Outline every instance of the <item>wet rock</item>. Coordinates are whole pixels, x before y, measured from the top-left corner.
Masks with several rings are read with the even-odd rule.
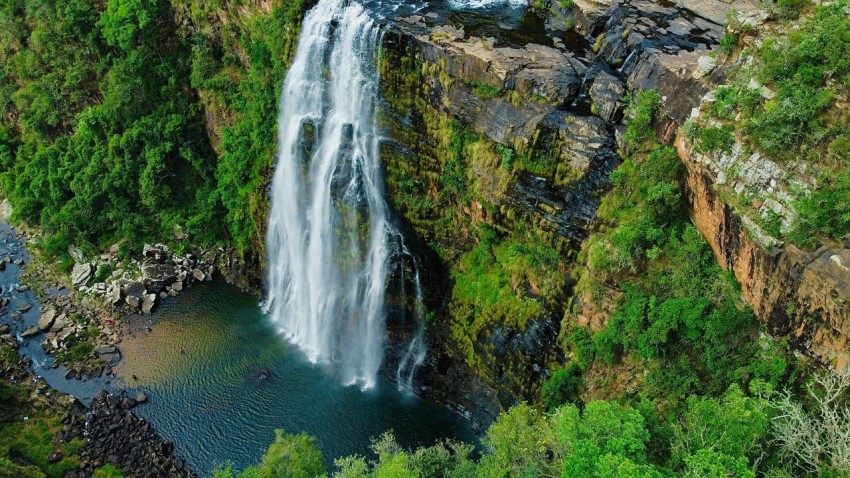
[[[55,323],[56,317],[56,310],[51,307],[46,310],[41,316],[38,321],[38,326],[39,330],[43,331],[47,331],[51,329]]]
[[[144,392],[140,391],[136,393],[135,398],[136,402],[141,403],[145,403],[149,400],[147,396]]]
[[[108,395],[104,392],[95,396],[90,405],[91,413],[82,415],[85,419],[74,422],[73,430],[77,436],[86,436],[87,440],[80,453],[83,470],[96,469],[109,463],[125,471],[125,476],[154,477],[185,477],[196,476],[188,470],[184,461],[173,455],[174,449],[173,445],[157,435],[156,431],[144,420],[134,415],[131,409],[138,405],[139,401],[126,395]]]
[[[128,397],[124,397],[121,402],[121,408],[125,410],[129,410],[136,407],[137,405],[137,401],[132,398]]]
[[[40,331],[37,326],[31,326],[22,332],[21,336],[24,338],[28,338],[33,337],[41,332]]]
[[[623,111],[623,106],[621,102],[626,90],[623,82],[612,75],[600,71],[594,78],[593,83],[589,91],[592,103],[597,114],[604,120],[610,123],[617,123],[622,119]]]
[[[146,294],[143,298],[141,305],[142,311],[144,313],[151,313],[156,304],[157,296],[156,294]]]
[[[178,281],[173,284],[172,283],[171,289],[177,292],[179,292],[183,290],[184,286],[183,281]]]
[[[26,303],[25,304],[19,305],[17,309],[18,309],[19,312],[24,313],[28,311],[32,308],[32,304]]]
[[[4,335],[10,333],[10,326],[6,324],[0,324],[0,335]]]
[[[90,263],[76,263],[72,271],[71,278],[73,285],[78,286],[85,285],[92,277],[94,273],[94,265]]]
[[[198,281],[202,281],[204,280],[206,275],[205,274],[202,270],[198,269],[194,269],[192,272],[194,278]]]

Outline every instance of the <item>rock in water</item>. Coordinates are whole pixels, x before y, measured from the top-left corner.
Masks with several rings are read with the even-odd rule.
[[[40,332],[38,328],[39,327],[33,326],[28,328],[20,335],[24,338],[28,338],[32,337],[36,335]]]
[[[76,263],[72,271],[72,283],[76,286],[84,285],[90,280],[94,272],[94,268],[93,264],[89,263]]]
[[[203,281],[205,277],[205,273],[199,269],[194,269],[193,271],[193,275],[195,279],[199,281]]]
[[[55,322],[56,316],[56,310],[53,308],[49,308],[43,313],[39,319],[38,324],[38,328],[42,331],[46,331],[50,330],[53,326]]]
[[[138,393],[137,391],[135,398],[136,402],[141,403],[139,404],[147,402],[148,398],[146,394],[143,392],[139,391]]]
[[[142,270],[144,278],[144,282],[147,286],[148,290],[152,292],[157,292],[161,291],[167,286],[171,284],[177,280],[177,271],[175,266],[168,264],[162,264],[149,262],[142,265]]]

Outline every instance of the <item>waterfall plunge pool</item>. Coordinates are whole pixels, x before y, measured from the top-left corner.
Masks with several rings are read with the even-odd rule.
[[[263,313],[255,298],[222,283],[199,284],[176,299],[165,301],[152,317],[135,317],[128,321],[128,331],[120,345],[123,359],[115,368],[119,386],[144,391],[151,399],[134,411],[149,420],[164,437],[174,442],[177,451],[198,474],[206,475],[219,464],[230,462],[240,469],[259,461],[267,445],[273,441],[276,427],[291,433],[305,432],[316,437],[329,469],[335,458],[352,454],[369,455],[369,439],[391,429],[403,447],[427,446],[445,437],[476,443],[477,439],[468,422],[442,406],[424,401],[380,376],[376,388],[362,392],[358,386],[342,386],[332,367],[310,363],[303,352],[282,337]]]

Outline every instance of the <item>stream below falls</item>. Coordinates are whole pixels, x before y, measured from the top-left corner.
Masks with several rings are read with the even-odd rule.
[[[0,318],[0,322],[9,324],[20,343],[19,353],[33,361],[33,373],[47,381],[54,388],[87,403],[98,390],[145,392],[150,400],[133,411],[149,420],[161,435],[174,443],[176,451],[196,473],[206,477],[219,465],[230,462],[238,469],[258,463],[278,428],[293,433],[305,432],[316,437],[330,470],[334,459],[351,454],[369,455],[370,439],[391,429],[404,447],[428,446],[445,437],[478,443],[468,421],[442,406],[422,400],[379,375],[375,387],[365,392],[356,386],[342,386],[337,376],[325,369],[330,365],[312,364],[299,349],[282,338],[262,310],[256,298],[220,282],[198,284],[178,297],[166,300],[152,316],[130,316],[125,325],[127,330],[119,346],[123,359],[114,368],[115,377],[90,378],[84,381],[64,379],[65,367],[52,368],[53,359],[40,348],[44,335],[21,340],[20,333],[37,322],[42,310],[33,290],[19,291],[20,267],[10,263],[0,274],[1,293],[11,300],[5,311],[15,311],[21,303],[33,306],[16,321],[8,312]],[[23,242],[6,223],[0,223],[0,255],[29,261]]]

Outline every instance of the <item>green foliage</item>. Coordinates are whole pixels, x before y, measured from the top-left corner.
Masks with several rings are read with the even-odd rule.
[[[720,399],[691,396],[687,401],[686,408],[675,427],[675,437],[673,441],[673,462],[686,464],[689,469],[718,466],[738,468],[737,463],[742,459],[746,469],[747,457],[760,457],[765,450],[767,444],[764,440],[769,431],[770,409],[764,398],[746,396],[737,385],[733,385]],[[711,455],[693,455],[696,450],[711,450]]]
[[[215,218],[221,207],[215,199],[214,157],[207,140],[200,111],[188,92],[188,48],[176,34],[169,5],[161,2],[76,2],[30,2],[19,12],[13,1],[4,4],[2,17],[18,15],[20,27],[0,40],[3,57],[3,90],[10,93],[0,101],[5,112],[0,137],[2,159],[0,186],[14,207],[16,218],[37,224],[54,237],[51,251],[64,250],[70,242],[88,242],[101,249],[124,237],[137,244],[152,237],[170,237],[177,227],[203,243],[221,238]]]
[[[549,411],[569,403],[580,403],[579,394],[583,386],[582,368],[576,363],[569,363],[567,367],[556,371],[543,385],[541,391],[541,400],[543,404]]]
[[[726,31],[720,41],[720,49],[724,54],[729,55],[733,53],[735,45],[737,42],[737,36]]]
[[[115,466],[111,464],[108,464],[94,471],[92,478],[122,478],[123,475],[120,469]]]
[[[61,428],[58,417],[33,416],[24,422],[0,423],[0,460],[8,460],[9,468],[15,469],[14,462],[32,476],[46,476],[52,478],[63,478],[66,472],[75,469],[79,466],[79,459],[74,455],[83,443],[79,440],[69,443],[62,443],[55,437]],[[62,453],[63,458],[55,463],[50,463],[47,459],[58,450]],[[0,461],[0,477],[3,471],[3,461]]]
[[[269,447],[264,455],[260,465],[251,467],[238,474],[234,474],[232,467],[228,466],[221,467],[213,472],[214,478],[277,478],[281,477],[294,478],[314,478],[326,476],[321,452],[317,447],[315,438],[305,434],[287,434],[282,430],[276,430],[276,439]]]
[[[788,235],[789,239],[799,244],[813,245],[816,237],[829,237],[835,239],[840,239],[850,231],[850,168],[832,176],[823,175],[818,190],[798,195],[794,204],[797,215],[792,231]]]
[[[732,125],[701,127],[691,120],[684,125],[683,130],[684,135],[689,139],[695,142],[697,151],[703,153],[711,153],[715,152],[726,153],[730,152],[734,143],[734,126]]]
[[[646,90],[638,93],[632,97],[628,107],[628,116],[627,129],[624,138],[630,148],[634,147],[638,147],[643,143],[649,141],[654,141],[655,135],[653,128],[652,129],[655,113],[660,103],[661,96],[654,90]]]
[[[651,100],[636,101],[642,112],[634,117],[630,126],[633,141],[637,140],[644,150],[627,158],[611,177],[614,188],[603,200],[598,216],[608,227],[589,241],[588,258],[592,280],[613,283],[623,293],[606,328],[594,335],[592,344],[578,336],[566,344],[583,363],[598,360],[613,365],[626,355],[642,359],[648,371],[644,392],[650,397],[662,397],[675,404],[693,393],[720,394],[732,383],[745,383],[755,377],[774,383],[781,381],[787,371],[783,353],[772,348],[763,349],[757,338],[759,329],[752,311],[738,305],[738,284],[717,265],[712,251],[689,220],[682,188],[682,165],[675,150],[652,145]],[[698,130],[692,122],[685,131],[700,136],[706,148],[726,148],[731,142],[731,127]],[[721,92],[719,111],[729,114],[724,104],[737,104],[740,97],[734,89]]]
[[[554,300],[560,293],[564,285],[563,264],[558,252],[539,241],[532,235],[503,238],[487,226],[483,226],[480,243],[460,258],[458,266],[452,273],[455,282],[449,307],[451,312],[451,333],[456,342],[464,345],[465,358],[470,365],[480,364],[480,358],[473,346],[480,334],[495,327],[510,327],[523,331],[530,321],[543,315],[548,301]],[[524,292],[530,289],[532,294]]]
[[[472,81],[467,84],[473,89],[473,93],[479,98],[483,100],[494,98],[500,95],[502,89],[488,83],[477,81]]]

